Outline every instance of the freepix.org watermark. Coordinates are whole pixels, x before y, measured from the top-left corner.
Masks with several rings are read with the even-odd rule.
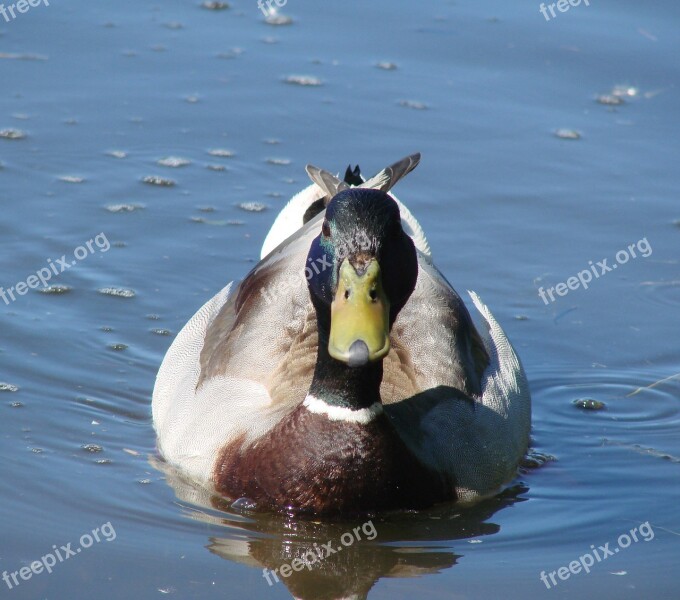
[[[290,280],[282,280],[265,288],[261,288],[260,293],[268,304],[272,304],[280,295],[284,295],[296,289],[301,280],[304,285],[313,277],[328,269],[333,267],[333,263],[329,260],[327,255],[326,254],[313,260],[309,257],[308,262],[303,271],[301,269],[297,282],[294,277]],[[371,242],[366,233],[362,231],[356,234],[355,239],[350,242],[341,242],[336,245],[336,252],[337,260],[339,264],[348,256],[353,253],[368,250],[371,246]]]
[[[266,17],[270,16],[276,13],[276,8],[272,7],[274,5],[279,8],[281,8],[287,4],[287,0],[258,0],[257,5],[258,7]]]
[[[539,297],[543,300],[546,305],[556,300],[555,293],[559,296],[566,296],[570,290],[575,290],[581,287],[588,289],[589,285],[593,280],[593,276],[596,279],[614,270],[620,265],[626,264],[632,258],[634,259],[638,257],[637,251],[641,257],[646,258],[650,256],[653,250],[646,237],[635,243],[629,245],[627,249],[618,251],[615,257],[616,262],[609,265],[606,258],[593,264],[593,260],[589,261],[589,268],[582,270],[575,276],[570,277],[564,282],[559,283],[553,287],[545,289],[541,286],[538,291]]]
[[[18,14],[23,14],[27,12],[32,8],[40,5],[49,6],[49,0],[19,0],[15,3],[6,5],[4,4],[0,4],[0,14],[4,18],[5,22],[9,22],[17,18]]]
[[[647,521],[625,533],[621,534],[617,540],[618,546],[612,549],[610,547],[610,541],[596,549],[593,543],[590,547],[591,551],[579,557],[578,560],[571,561],[568,566],[563,566],[546,574],[545,570],[540,572],[539,578],[546,586],[549,590],[556,586],[559,582],[557,578],[565,582],[571,575],[576,575],[583,571],[590,574],[590,569],[597,563],[601,562],[629,547],[632,543],[642,541],[648,542],[654,539],[655,535],[650,523]]]
[[[74,260],[68,261],[66,255],[62,255],[61,258],[55,260],[47,259],[47,266],[40,269],[26,279],[6,289],[0,286],[0,296],[6,305],[8,305],[17,299],[15,293],[20,296],[25,295],[29,289],[35,289],[41,286],[45,288],[53,276],[57,276],[95,252],[95,246],[102,253],[107,252],[110,248],[110,243],[103,231],[82,245],[75,248],[73,252]]]
[[[31,579],[33,575],[39,575],[44,572],[51,574],[55,566],[73,557],[97,543],[103,541],[110,542],[116,539],[117,535],[110,521],[84,534],[79,538],[79,547],[72,549],[72,541],[58,548],[56,544],[52,546],[52,552],[47,553],[39,559],[13,572],[3,571],[2,578],[10,590]]]
[[[314,543],[314,549],[310,548],[299,557],[294,559],[289,563],[284,564],[273,570],[263,568],[263,576],[267,581],[269,586],[273,586],[275,582],[279,582],[278,573],[285,578],[289,577],[292,573],[301,571],[306,567],[310,572],[314,565],[318,564],[330,556],[342,551],[344,547],[352,546],[355,541],[362,541],[361,532],[365,536],[366,540],[373,541],[377,536],[377,531],[372,521],[368,521],[356,527],[350,532],[343,533],[340,537],[340,545],[334,544],[333,539],[322,545]],[[273,577],[274,581],[270,578]]]
[[[575,7],[580,5],[582,1],[585,6],[590,6],[589,0],[558,0],[558,2],[549,4],[541,3],[539,9],[539,10],[548,22],[552,18],[556,17],[555,7],[561,13],[567,12],[571,7]],[[547,15],[549,10],[551,16]]]

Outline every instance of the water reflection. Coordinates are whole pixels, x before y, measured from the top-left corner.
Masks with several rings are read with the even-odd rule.
[[[489,521],[497,511],[527,499],[520,496],[529,490],[524,484],[517,484],[495,497],[466,510],[448,503],[425,511],[410,511],[343,520],[329,520],[319,521],[306,517],[235,511],[229,502],[187,480],[171,466],[154,457],[150,460],[154,467],[163,472],[189,518],[228,528],[224,537],[210,537],[206,547],[210,552],[228,560],[267,570],[267,575],[263,574],[262,586],[284,584],[296,599],[313,599],[366,598],[373,585],[382,577],[406,578],[434,574],[454,566],[465,554],[454,550],[452,542],[496,534],[501,526]],[[324,558],[313,561],[309,551]],[[304,566],[305,559],[312,564]]]

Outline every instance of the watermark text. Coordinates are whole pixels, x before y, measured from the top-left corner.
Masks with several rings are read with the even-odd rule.
[[[558,585],[559,580],[566,581],[572,575],[576,575],[583,571],[589,574],[591,568],[596,564],[608,559],[628,547],[634,542],[638,542],[642,540],[646,542],[651,541],[655,536],[652,527],[648,521],[622,534],[617,539],[617,547],[610,548],[610,542],[595,548],[594,544],[590,545],[591,552],[587,552],[576,560],[570,562],[568,566],[563,566],[551,572],[541,571],[539,577],[548,590]]]
[[[258,0],[257,4],[259,9],[260,9],[266,18],[276,13],[276,9],[271,5],[276,5],[276,7],[281,8],[287,4],[287,0]]]
[[[637,258],[636,248],[642,258],[646,258],[650,256],[653,250],[646,237],[635,243],[629,245],[627,249],[618,251],[615,256],[616,262],[609,265],[607,258],[597,262],[589,261],[589,267],[581,271],[575,276],[569,277],[567,280],[547,289],[540,287],[538,291],[539,297],[543,300],[546,305],[556,300],[555,293],[559,296],[566,296],[570,290],[575,290],[581,287],[588,289],[589,285],[592,281],[614,270],[620,265],[627,263],[632,258]]]
[[[4,4],[0,4],[0,14],[4,18],[5,22],[9,22],[17,18],[18,14],[23,14],[27,12],[32,8],[40,5],[49,6],[49,0],[19,0],[15,3],[6,5]]]
[[[21,582],[30,580],[33,575],[38,575],[44,572],[51,574],[55,566],[81,553],[83,549],[88,549],[96,542],[106,541],[110,542],[116,539],[117,535],[110,521],[84,534],[79,538],[79,547],[72,549],[72,541],[58,548],[56,544],[52,546],[52,551],[27,565],[13,572],[3,571],[2,578],[10,590],[19,586]]]
[[[549,4],[541,3],[539,9],[547,21],[548,21],[556,17],[555,9],[563,13],[568,11],[571,7],[575,7],[580,5],[582,1],[586,6],[590,6],[589,0],[558,0],[558,2]],[[548,14],[550,11],[550,17]]]
[[[47,259],[47,265],[28,277],[25,281],[21,281],[6,289],[0,286],[0,298],[8,305],[17,299],[15,293],[20,296],[25,295],[29,289],[35,289],[41,286],[45,288],[53,276],[57,276],[95,252],[94,246],[102,253],[107,252],[110,248],[110,243],[103,232],[74,249],[73,253],[74,259],[69,262],[65,254],[54,261],[51,259]]]
[[[363,534],[367,540],[372,541],[377,537],[377,531],[372,521],[368,521],[356,527],[350,532],[343,533],[340,537],[340,541],[341,545],[334,545],[333,539],[322,545],[314,543],[313,548],[309,548],[298,557],[293,559],[290,563],[286,563],[275,569],[271,570],[263,568],[263,576],[271,586],[280,581],[278,574],[285,578],[291,577],[292,573],[301,571],[306,567],[310,572],[315,564],[320,563],[331,555],[341,552],[344,547],[352,546],[355,541],[361,541]]]

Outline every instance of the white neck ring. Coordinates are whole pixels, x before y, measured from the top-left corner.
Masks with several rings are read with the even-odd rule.
[[[324,401],[308,393],[302,405],[313,413],[327,416],[330,421],[339,421],[364,425],[371,422],[384,412],[382,404],[377,402],[366,408],[354,410],[344,407],[330,405]]]

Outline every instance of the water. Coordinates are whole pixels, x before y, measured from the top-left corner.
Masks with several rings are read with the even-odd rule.
[[[650,6],[630,0],[582,4],[546,22],[536,2],[393,2],[312,4],[309,0],[289,0],[282,12],[294,19],[291,25],[266,25],[255,1],[235,0],[229,10],[207,10],[197,2],[73,2],[36,6],[8,23],[0,16],[0,128],[24,131],[25,139],[0,139],[0,284],[5,290],[64,256],[76,263],[49,281],[64,293],[43,294],[33,289],[0,307],[0,381],[19,387],[1,391],[0,572],[17,570],[99,528],[100,542],[10,588],[1,581],[2,598],[241,598],[334,597],[369,593],[370,598],[672,598],[678,595],[680,424],[677,338],[680,301],[678,184],[678,4],[665,0]],[[172,337],[207,298],[254,265],[264,236],[279,207],[306,182],[307,161],[335,171],[357,161],[368,175],[414,150],[423,152],[423,164],[394,190],[416,214],[428,236],[437,264],[458,290],[475,289],[498,317],[523,358],[533,392],[533,448],[557,460],[523,472],[505,494],[468,511],[446,506],[415,514],[374,517],[375,540],[356,541],[313,570],[268,586],[261,569],[279,567],[312,546],[339,539],[361,523],[288,521],[231,509],[154,467],[150,399],[156,371]],[[548,589],[538,577],[566,565],[647,521],[654,534]],[[580,272],[646,238],[651,250],[546,305],[537,294]],[[635,88],[620,106],[595,101],[618,85]],[[603,411],[586,411],[571,404],[581,397],[605,402]],[[190,163],[173,167],[157,163],[173,156]],[[558,129],[578,132],[580,139],[560,139]]]

